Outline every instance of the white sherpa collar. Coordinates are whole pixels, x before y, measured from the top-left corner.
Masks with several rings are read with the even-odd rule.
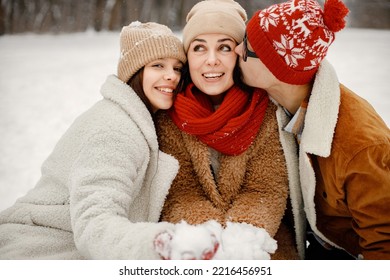
[[[333,137],[338,117],[340,98],[340,85],[335,71],[331,64],[325,59],[321,64],[317,73],[316,76],[306,114],[304,128],[301,140],[301,148],[304,152],[317,155],[323,157],[327,157],[330,155]]]
[[[145,105],[131,87],[126,84],[114,75],[109,75],[104,83],[101,88],[101,93],[103,97],[116,103],[123,109],[138,126],[152,150],[158,150],[157,137],[154,124],[152,117],[150,113],[147,109]]]

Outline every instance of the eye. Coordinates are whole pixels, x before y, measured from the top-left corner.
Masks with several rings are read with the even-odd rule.
[[[178,67],[174,67],[174,71],[179,72],[177,73],[182,73],[183,69],[183,67],[179,66]]]
[[[193,51],[195,52],[199,52],[204,51],[206,50],[205,46],[201,45],[196,45],[193,47]]]
[[[230,45],[222,44],[224,45],[220,45],[219,49],[224,52],[228,52],[232,51],[232,47]]]
[[[160,63],[156,63],[151,66],[154,68],[163,68],[164,66],[164,65]]]

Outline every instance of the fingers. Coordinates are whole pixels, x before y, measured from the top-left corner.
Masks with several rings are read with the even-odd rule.
[[[213,258],[218,250],[219,246],[219,243],[217,239],[213,233],[211,236],[213,244],[213,246],[212,248],[207,250],[202,254],[201,259],[204,260],[209,260],[213,259]]]
[[[173,233],[163,232],[158,235],[157,236],[154,241],[154,250],[160,255],[162,259],[183,260],[209,260],[213,258],[219,247],[219,242],[216,236],[218,233],[218,228],[222,229],[222,227],[212,223],[211,224],[191,225],[183,221],[182,223],[176,224]]]
[[[162,232],[163,233],[158,234],[154,240],[154,248],[157,253],[161,256],[161,258],[166,260],[170,259],[171,251],[171,244],[173,236],[172,233],[170,233],[166,231]]]

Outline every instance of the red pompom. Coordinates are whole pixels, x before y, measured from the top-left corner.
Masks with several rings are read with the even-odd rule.
[[[348,9],[342,1],[338,0],[326,0],[325,4],[324,5],[324,22],[328,29],[334,32],[338,32],[339,31],[345,27],[346,23],[344,18],[345,18],[349,11]]]

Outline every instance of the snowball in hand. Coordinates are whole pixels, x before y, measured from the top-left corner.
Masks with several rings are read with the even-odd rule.
[[[265,229],[256,227],[246,223],[236,223],[228,222],[220,237],[220,245],[219,249],[213,259],[228,260],[228,259],[235,260],[259,260],[263,259],[267,260],[270,259],[270,253],[274,253],[277,248],[277,242],[268,233]]]
[[[256,227],[246,223],[236,223],[228,222],[225,229],[220,224],[213,220],[211,220],[203,224],[197,225],[190,225],[184,221],[175,225],[174,231],[161,233],[156,239],[155,244],[156,250],[164,259],[181,260],[195,259],[202,260],[210,259],[229,260],[252,260],[270,259],[270,254],[275,252],[277,248],[277,243],[268,233],[265,229]]]
[[[172,239],[171,246],[171,259],[207,259],[213,256],[215,252],[217,244],[217,240],[214,234],[204,224],[198,225],[190,225],[183,221],[176,225],[174,235]]]
[[[156,251],[158,252],[163,259],[182,260],[196,259],[203,260],[211,259],[217,251],[219,243],[218,242],[214,231],[221,230],[221,226],[215,221],[211,231],[210,227],[212,223],[208,222],[204,224],[196,225],[190,225],[184,221],[180,223],[176,224],[174,230],[160,233],[156,238],[154,243]]]

